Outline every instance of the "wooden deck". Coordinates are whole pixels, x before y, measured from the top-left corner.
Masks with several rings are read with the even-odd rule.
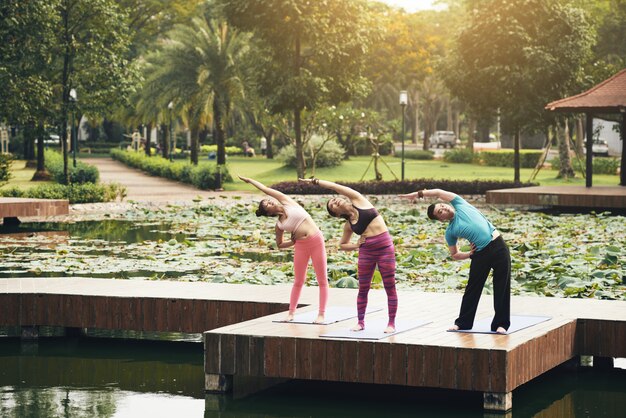
[[[572,299],[512,297],[513,314],[546,315],[553,319],[508,335],[446,333],[458,313],[461,295],[417,292],[399,289],[400,305],[397,321],[418,319],[432,321],[427,325],[376,341],[320,338],[321,333],[354,326],[354,318],[327,326],[271,322],[283,318],[288,307],[290,286],[265,286],[75,278],[23,278],[0,280],[0,325],[30,327],[40,325],[71,327],[195,333],[204,332],[206,390],[221,390],[240,383],[271,382],[277,379],[296,379],[380,384],[476,391],[484,393],[486,409],[510,410],[514,389],[562,363],[579,355],[606,357],[626,357],[626,302]],[[385,308],[366,316],[366,325],[386,317],[386,297],[383,290],[371,290],[369,305]],[[353,289],[331,289],[330,306],[354,306],[357,291]],[[301,296],[302,312],[315,309],[317,288],[305,287]],[[476,319],[492,316],[492,298],[484,295]]]
[[[69,205],[68,200],[40,199],[22,198],[6,198],[2,197],[0,200],[0,218],[4,219],[4,224],[11,224],[19,223],[18,218],[29,217],[43,217],[61,215],[67,215],[69,212]]]
[[[583,186],[538,186],[519,188],[486,191],[486,202],[493,204],[520,205],[543,207],[559,207],[588,208],[604,210],[617,209],[626,209],[626,187],[620,186],[596,186],[588,188]]]
[[[609,301],[514,297],[512,303],[513,313],[552,316],[550,320],[508,335],[446,333],[458,313],[461,295],[400,291],[399,320],[416,318],[433,321],[427,325],[377,341],[319,338],[321,334],[340,328],[348,328],[354,324],[354,320],[324,326],[276,323],[271,322],[280,315],[269,316],[214,330],[205,333],[205,369],[208,390],[217,383],[229,385],[229,375],[234,377],[232,382],[236,387],[239,376],[244,380],[255,377],[367,383],[475,391],[484,392],[486,409],[507,410],[511,408],[512,390],[578,355],[610,357],[626,357],[626,302]],[[483,296],[476,319],[492,316],[492,296]],[[331,302],[354,303],[354,290],[351,295],[332,293]],[[381,311],[366,316],[366,324],[377,318],[386,318],[386,311]],[[380,290],[369,302],[384,306],[385,299]]]

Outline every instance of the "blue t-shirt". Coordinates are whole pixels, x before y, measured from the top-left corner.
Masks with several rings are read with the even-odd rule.
[[[456,245],[458,238],[464,238],[475,245],[478,252],[486,247],[492,240],[492,234],[496,228],[473,206],[457,195],[450,203],[455,208],[455,214],[448,226],[445,233],[445,238],[449,246]]]

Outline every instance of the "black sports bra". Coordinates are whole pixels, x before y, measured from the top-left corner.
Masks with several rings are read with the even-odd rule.
[[[373,219],[374,219],[379,215],[378,211],[374,208],[365,209],[361,209],[353,205],[353,206],[358,212],[359,216],[357,222],[354,224],[350,223],[351,228],[353,232],[361,236]]]

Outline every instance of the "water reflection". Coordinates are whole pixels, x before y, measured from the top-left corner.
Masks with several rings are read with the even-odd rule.
[[[87,337],[65,338],[41,338],[38,342],[30,343],[7,337],[0,339],[0,417],[191,417],[234,418],[307,417],[377,418],[391,415],[395,418],[422,417],[551,417],[623,416],[626,406],[626,370],[620,369],[605,372],[589,369],[578,372],[554,371],[519,388],[513,394],[514,411],[506,415],[487,414],[482,411],[482,395],[478,393],[415,389],[391,386],[358,385],[317,382],[290,381],[260,393],[237,400],[230,395],[204,395],[203,348],[199,343],[127,340]]]

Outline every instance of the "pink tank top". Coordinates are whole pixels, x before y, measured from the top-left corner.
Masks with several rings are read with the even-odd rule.
[[[295,232],[297,229],[304,221],[309,215],[302,207],[295,205],[284,205],[284,207],[286,218],[282,223],[279,219],[276,224],[281,230],[288,232]]]

